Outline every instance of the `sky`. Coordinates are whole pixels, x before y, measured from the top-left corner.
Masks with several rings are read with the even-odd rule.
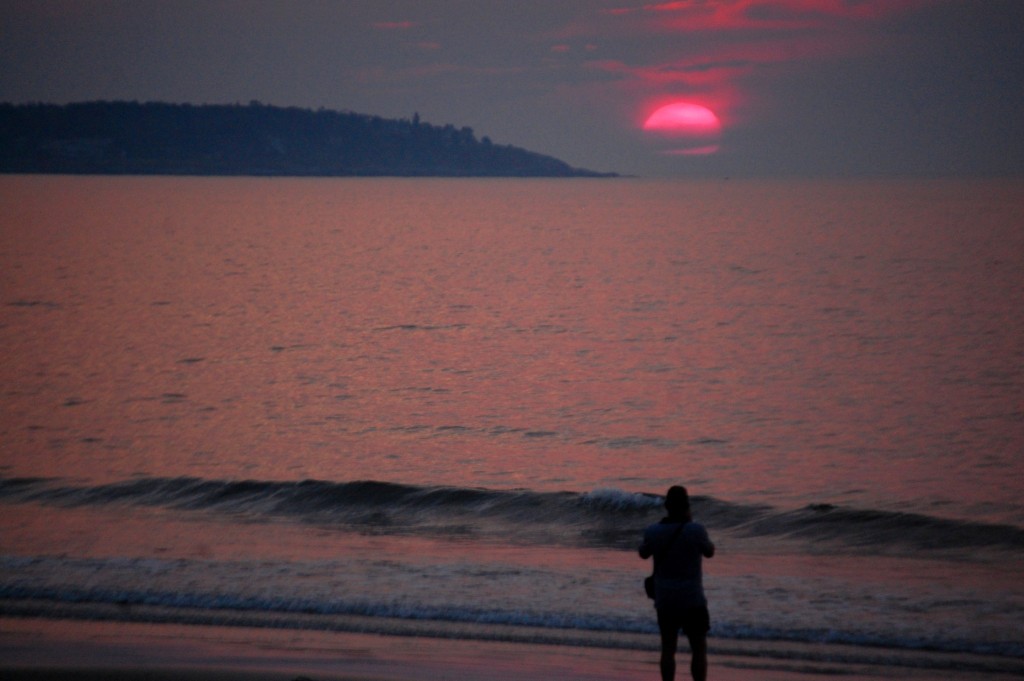
[[[383,116],[473,128],[478,136],[552,155],[579,167],[645,176],[771,177],[1024,175],[1024,2],[1018,0],[571,0],[0,0],[0,102],[157,101],[200,104],[250,103],[342,110]]]

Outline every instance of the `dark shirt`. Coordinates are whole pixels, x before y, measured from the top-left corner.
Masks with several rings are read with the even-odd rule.
[[[690,521],[684,522],[682,529],[676,534],[680,522],[667,518],[647,528],[639,552],[642,559],[654,555],[655,561],[654,571],[656,588],[655,608],[707,606],[702,581],[702,557],[713,557],[715,549],[703,525]]]

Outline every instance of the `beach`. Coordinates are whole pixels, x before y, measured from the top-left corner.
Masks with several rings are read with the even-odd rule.
[[[0,676],[11,681],[40,681],[55,679],[78,681],[290,681],[301,678],[316,681],[638,681],[658,678],[656,651],[605,650],[567,646],[535,645],[346,633],[292,632],[244,628],[202,627],[125,623],[26,620],[0,618]],[[719,653],[711,643],[709,678],[718,681],[823,681],[839,677],[847,681],[914,679],[947,679],[954,680],[1019,678],[1019,670],[1007,669],[1005,674],[974,674],[969,668],[923,669],[892,665],[805,662],[795,646],[790,661]],[[688,655],[684,645],[677,657],[677,679],[688,679]]]

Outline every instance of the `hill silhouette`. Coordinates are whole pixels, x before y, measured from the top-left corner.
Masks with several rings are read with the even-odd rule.
[[[253,102],[248,105],[203,105],[125,102],[90,102],[63,105],[43,104],[0,104],[0,172],[19,173],[304,176],[437,176],[590,177],[615,175],[574,168],[559,159],[507,145],[494,145],[488,137],[478,139],[471,128],[422,123],[417,113],[410,119],[393,120],[359,113],[274,107]]]

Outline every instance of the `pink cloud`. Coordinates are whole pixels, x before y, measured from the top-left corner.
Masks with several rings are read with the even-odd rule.
[[[595,60],[588,63],[591,68],[656,85],[681,85],[697,88],[715,84],[750,71],[756,64],[743,60],[732,61],[715,59],[704,57],[657,64],[631,66],[616,60]]]
[[[693,86],[704,86],[725,80],[732,80],[773,65],[825,58],[831,55],[853,51],[864,47],[858,36],[809,35],[797,38],[768,38],[717,44],[662,62],[630,66],[615,60],[591,61],[589,65],[600,70],[634,78],[647,82],[667,84],[676,83]]]
[[[925,5],[927,0],[868,0],[852,3],[847,0],[674,0],[667,2],[648,4],[635,8],[631,12],[657,16],[662,28],[674,31],[737,30],[785,30],[822,28],[850,21],[870,21],[901,13]]]
[[[662,155],[683,156],[703,156],[716,154],[721,148],[716,144],[690,148],[672,149],[660,152]]]
[[[630,62],[628,57],[587,62],[590,68],[615,76],[622,87],[631,92],[647,92],[645,106],[672,97],[685,97],[711,106],[730,123],[742,117],[729,110],[751,101],[743,93],[751,88],[754,76],[761,80],[823,60],[843,58],[884,49],[894,33],[877,29],[885,20],[905,14],[927,4],[927,0],[749,0],[668,0],[603,11],[591,27],[610,38],[627,35],[637,40],[645,37],[659,45],[658,60]]]

